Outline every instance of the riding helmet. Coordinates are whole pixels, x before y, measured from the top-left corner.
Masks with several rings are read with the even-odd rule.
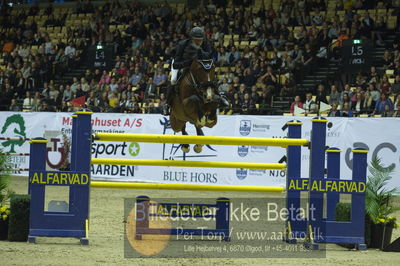
[[[205,36],[205,34],[204,30],[200,27],[194,27],[190,32],[190,36],[192,39],[203,40]]]

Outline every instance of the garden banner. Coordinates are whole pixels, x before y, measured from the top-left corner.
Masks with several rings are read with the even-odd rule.
[[[388,187],[400,187],[400,139],[396,129],[400,128],[400,118],[334,118],[328,117],[327,146],[341,148],[341,179],[351,179],[352,156],[351,149],[358,147],[369,149],[368,160],[377,155],[386,166],[392,164],[396,166],[394,175]],[[172,167],[136,166],[93,165],[91,170],[93,180],[132,181],[166,183],[270,186],[285,186],[286,171],[274,170],[231,169],[211,169]],[[96,142],[92,146],[92,156],[98,158],[152,159],[177,160],[247,162],[264,162],[271,163],[286,162],[286,150],[280,147],[230,146],[206,145],[200,154],[194,153],[192,144],[190,153],[184,154],[177,144],[139,143],[135,142]],[[66,156],[62,156],[65,142],[70,139],[72,124],[71,113],[28,113],[0,112],[0,128],[2,137],[45,137],[49,140],[48,147],[48,169],[57,169],[62,166]],[[261,116],[224,116],[220,115],[216,126],[212,128],[203,128],[205,135],[212,136],[260,137],[273,138],[282,138],[287,136],[286,122],[295,119],[303,122],[302,137],[310,139],[311,117]],[[93,132],[159,134],[174,134],[169,124],[168,117],[156,114],[135,114],[95,113],[92,117]],[[29,153],[29,143],[20,141],[0,141],[0,147],[4,152],[21,153]],[[309,149],[302,147],[302,177],[308,177],[309,165]],[[25,156],[12,156],[13,168],[29,168],[29,158]],[[195,135],[195,128],[191,124],[187,128],[189,134]],[[15,171],[14,175],[28,175],[28,173]]]

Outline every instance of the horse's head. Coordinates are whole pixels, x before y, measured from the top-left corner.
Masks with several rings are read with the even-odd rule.
[[[190,67],[190,73],[193,82],[198,92],[203,99],[205,103],[209,103],[209,102],[213,101],[216,95],[217,84],[215,78],[214,64],[212,59],[205,60],[194,60]]]

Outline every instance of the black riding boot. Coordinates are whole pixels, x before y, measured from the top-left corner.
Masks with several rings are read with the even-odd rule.
[[[174,95],[175,91],[175,85],[170,85],[167,90],[166,99],[166,104],[163,106],[162,113],[165,117],[166,116],[170,115],[170,109]]]

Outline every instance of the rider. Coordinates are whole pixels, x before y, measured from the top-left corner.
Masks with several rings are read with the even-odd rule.
[[[194,59],[206,59],[211,58],[211,47],[210,43],[206,39],[204,30],[200,27],[194,27],[190,32],[190,39],[182,40],[172,49],[171,54],[172,58],[171,69],[171,86],[168,87],[167,94],[167,103],[164,107],[163,112],[164,115],[169,115],[169,111],[175,92],[175,87],[177,82],[179,70],[189,67]],[[229,104],[225,97],[220,95],[220,106],[228,106]]]

